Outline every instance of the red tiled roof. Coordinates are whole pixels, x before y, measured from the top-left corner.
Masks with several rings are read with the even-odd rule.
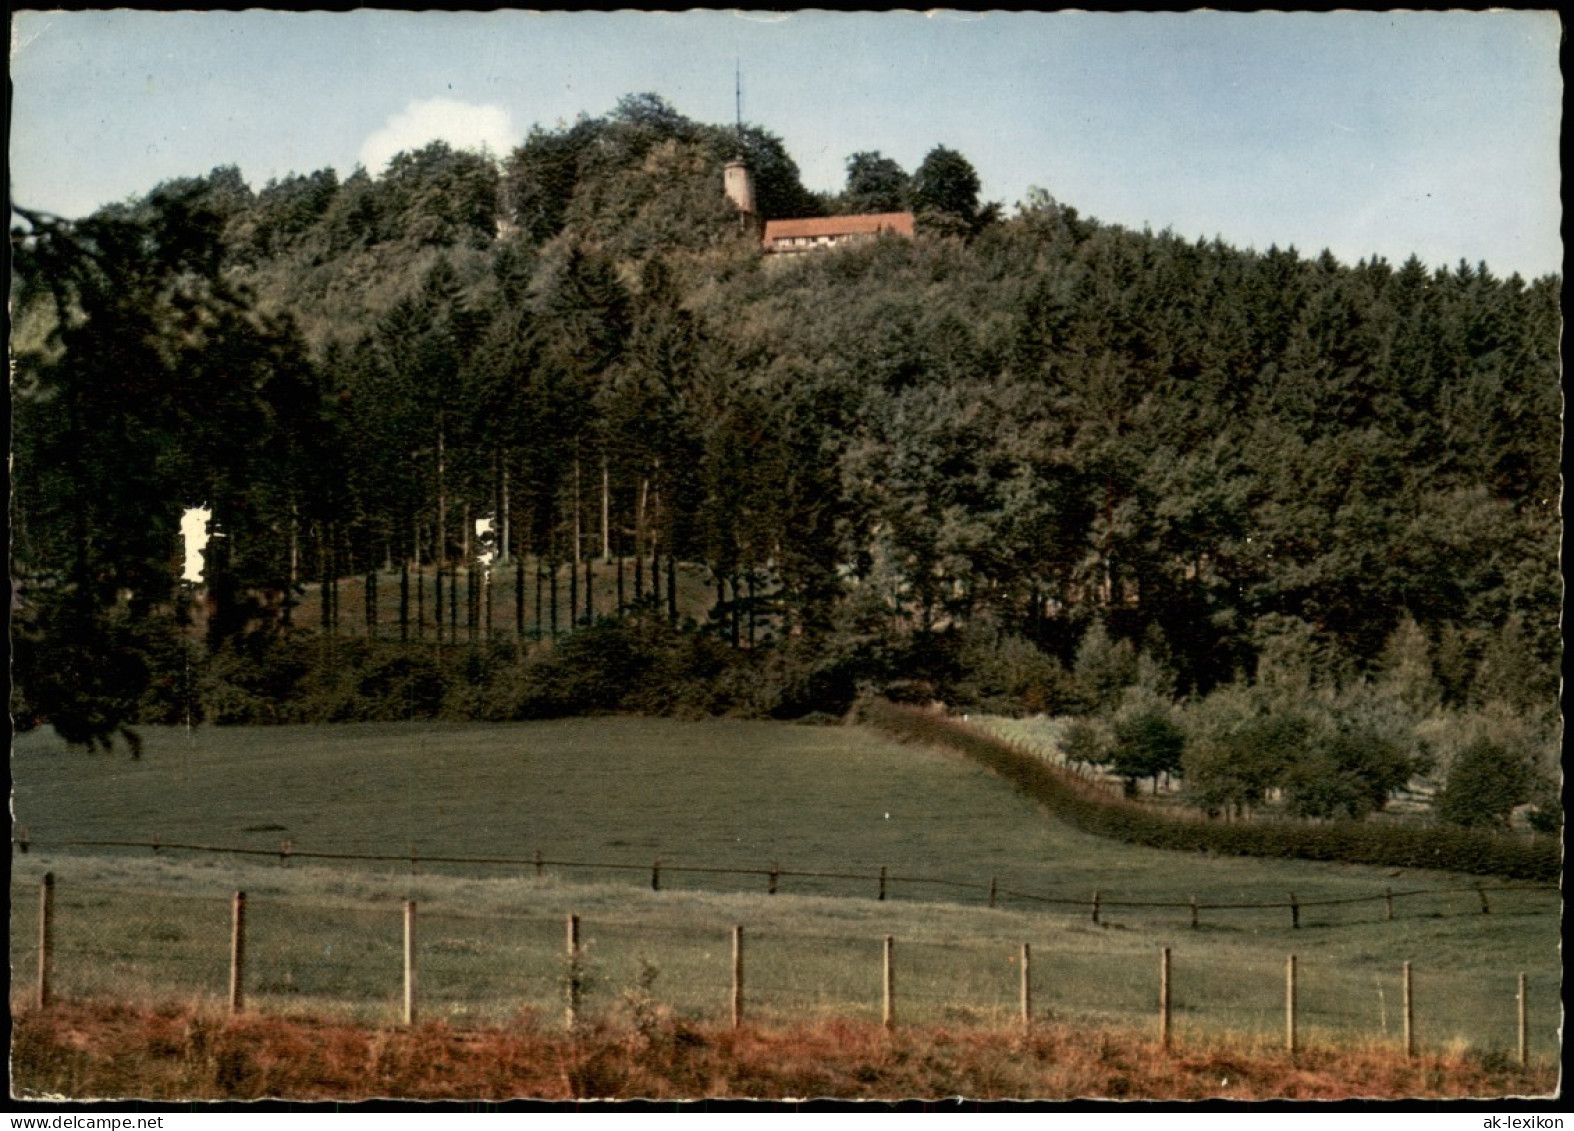
[[[789,238],[826,238],[891,231],[910,237],[914,235],[914,215],[910,212],[889,213],[775,220],[766,221],[762,240],[768,248],[777,240]]]

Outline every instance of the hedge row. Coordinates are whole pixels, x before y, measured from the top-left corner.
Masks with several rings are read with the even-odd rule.
[[[1112,796],[1027,751],[931,711],[873,699],[862,704],[862,720],[895,737],[949,747],[985,765],[1049,808],[1053,814],[1082,831],[1148,847],[1241,856],[1286,857],[1392,867],[1423,868],[1536,881],[1555,881],[1561,873],[1561,845],[1555,838],[1532,839],[1424,823],[1365,823],[1349,821],[1316,824],[1286,821],[1226,823],[1159,811],[1141,804]]]

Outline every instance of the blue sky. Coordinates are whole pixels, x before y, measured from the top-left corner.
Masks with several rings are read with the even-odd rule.
[[[161,180],[235,163],[256,188],[271,178],[331,166],[341,174],[437,136],[502,154],[531,129],[607,112],[623,94],[653,90],[694,120],[732,120],[735,60],[743,67],[743,117],[781,136],[811,189],[839,189],[849,153],[878,149],[912,170],[936,143],[961,150],[979,171],[985,197],[1013,206],[1035,185],[1099,220],[1258,247],[1293,245],[1310,255],[1326,247],[1347,262],[1378,253],[1396,262],[1414,252],[1431,266],[1484,261],[1499,274],[1561,271],[1558,143],[1562,100],[1558,18],[1550,12],[1063,14],[765,13],[105,12],[16,12],[11,26],[13,199],[69,216],[146,191]]]

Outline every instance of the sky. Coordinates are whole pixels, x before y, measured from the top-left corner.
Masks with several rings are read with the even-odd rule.
[[[1035,186],[1097,220],[1261,249],[1292,246],[1311,256],[1327,248],[1347,264],[1378,254],[1397,264],[1413,253],[1431,267],[1484,262],[1498,275],[1561,272],[1559,135],[1562,103],[1558,17],[1550,11],[1359,13],[642,13],[414,12],[365,10],[345,12],[14,12],[11,23],[11,195],[18,204],[71,217],[146,192],[161,181],[235,164],[255,189],[293,172],[379,170],[393,153],[439,138],[502,156],[530,132],[609,112],[624,94],[652,91],[698,122],[733,121],[735,68],[742,73],[742,117],[781,137],[811,190],[840,190],[849,154],[877,149],[910,171],[939,143],[964,153],[980,174],[983,198],[1014,207]]]

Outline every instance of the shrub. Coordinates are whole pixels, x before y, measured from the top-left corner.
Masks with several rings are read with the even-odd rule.
[[[1331,735],[1322,736],[1286,769],[1284,786],[1288,811],[1294,816],[1325,818],[1340,817],[1357,820],[1385,807],[1390,796],[1410,780],[1415,765],[1395,740],[1372,729],[1344,719]]]
[[[1110,754],[1110,766],[1125,780],[1128,796],[1135,793],[1137,779],[1153,777],[1156,789],[1159,775],[1176,773],[1181,770],[1186,738],[1184,731],[1172,721],[1167,712],[1150,706],[1118,717],[1114,724],[1115,741]]]
[[[641,713],[693,718],[727,713],[744,693],[745,671],[750,667],[747,654],[734,649],[716,636],[701,633],[668,631],[665,635],[651,641],[648,647],[648,663],[641,678],[622,699],[622,708]]]
[[[1192,732],[1182,761],[1188,793],[1210,816],[1232,810],[1238,815],[1263,803],[1270,789],[1280,787],[1290,766],[1304,756],[1313,733],[1310,719],[1301,711],[1268,709],[1245,688],[1234,686],[1217,690],[1194,709],[1188,719]]]
[[[1442,691],[1434,672],[1430,646],[1425,633],[1407,611],[1388,639],[1379,662],[1381,684],[1387,695],[1417,719],[1425,717],[1441,705]]]
[[[205,717],[200,688],[206,657],[204,650],[174,634],[153,640],[149,649],[149,682],[138,703],[138,722],[159,725],[178,725],[186,722],[201,723]]]
[[[1445,785],[1433,798],[1433,811],[1442,822],[1466,828],[1507,828],[1510,815],[1515,808],[1531,800],[1536,783],[1533,768],[1524,757],[1488,738],[1479,738],[1462,751],[1452,767]]]
[[[850,709],[856,698],[862,668],[856,655],[817,655],[807,649],[786,652],[779,687],[779,698],[771,714],[775,718],[796,718],[812,712],[843,715]]]
[[[397,651],[380,651],[371,655],[356,673],[356,695],[361,705],[356,712],[356,718],[370,720],[426,719],[435,717],[442,711],[445,683],[441,669],[433,655],[401,649]]]
[[[1118,703],[1124,689],[1136,682],[1138,675],[1137,654],[1128,640],[1113,641],[1102,621],[1096,621],[1088,630],[1078,648],[1074,667],[1075,687],[1079,705],[1086,714],[1111,709]]]
[[[1060,741],[1060,747],[1067,761],[1075,766],[1089,766],[1104,765],[1109,761],[1112,739],[1106,728],[1093,719],[1079,717],[1071,720],[1067,725]]]
[[[301,638],[266,632],[256,632],[231,638],[209,656],[197,687],[203,717],[214,723],[232,725],[302,721],[301,699],[313,670],[324,662],[317,638]]]
[[[1563,809],[1557,785],[1543,777],[1539,777],[1532,798],[1532,806],[1527,813],[1527,820],[1535,833],[1557,835],[1563,827]]]
[[[962,674],[955,689],[955,698],[982,712],[1010,715],[1041,713],[1058,714],[1078,702],[1075,685],[1058,660],[1042,651],[1030,641],[1013,634],[999,634],[987,625],[964,631],[957,660]]]
[[[1557,699],[1557,667],[1537,656],[1521,615],[1515,614],[1510,616],[1487,643],[1476,673],[1473,689],[1482,703],[1500,701],[1519,711],[1533,711]]]

